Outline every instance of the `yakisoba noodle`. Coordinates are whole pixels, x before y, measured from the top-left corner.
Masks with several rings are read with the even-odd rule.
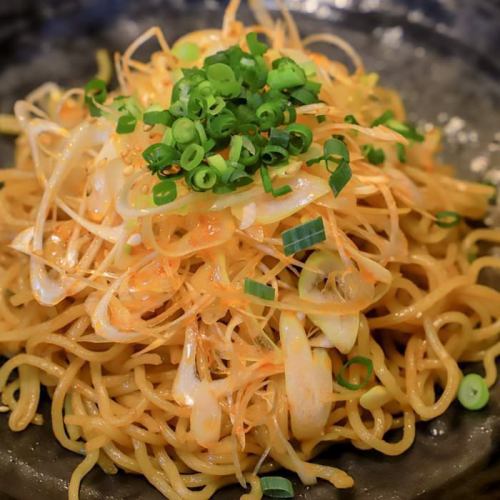
[[[112,119],[90,117],[80,88],[65,91],[53,83],[44,85],[14,107],[22,131],[17,140],[14,168],[1,170],[0,332],[1,352],[9,358],[0,369],[2,400],[12,431],[43,422],[37,411],[42,385],[50,394],[52,430],[63,447],[85,456],[70,479],[69,496],[77,499],[81,480],[96,464],[111,475],[120,469],[142,475],[167,498],[208,498],[225,485],[238,482],[248,487],[245,499],[263,496],[258,476],[283,467],[295,472],[306,485],[323,478],[338,488],[350,488],[354,480],[338,468],[315,464],[313,458],[330,443],[348,440],[359,449],[374,449],[391,456],[403,453],[414,441],[416,422],[440,416],[455,399],[462,375],[458,362],[483,361],[488,386],[496,381],[495,357],[500,354],[500,293],[478,283],[480,270],[500,267],[498,257],[469,258],[480,242],[500,243],[499,229],[471,229],[464,220],[483,220],[493,190],[488,186],[455,179],[449,166],[438,162],[439,130],[432,129],[422,142],[413,142],[386,126],[369,124],[389,108],[404,122],[404,109],[397,93],[377,86],[377,75],[365,73],[359,55],[344,41],[328,33],[301,40],[288,12],[276,22],[256,2],[254,8],[259,25],[246,27],[235,19],[238,1],[228,6],[222,29],[192,32],[181,39],[199,45],[198,65],[209,55],[238,43],[246,49],[245,35],[253,30],[268,37],[268,61],[282,55],[317,66],[321,102],[297,107],[297,121],[312,127],[316,153],[330,136],[343,135],[349,151],[353,178],[337,198],[328,185],[329,172],[320,165],[305,166],[311,154],[295,157],[280,174],[294,191],[277,199],[264,192],[260,180],[226,195],[187,192],[168,205],[153,206],[147,202],[156,179],[147,171],[141,152],[158,138],[156,129],[141,123],[132,134],[117,135]],[[160,30],[152,27],[115,60],[119,87],[115,94],[134,95],[143,108],[155,103],[168,108],[171,90],[183,65],[172,53]],[[281,236],[283,231],[320,216],[323,220],[327,239],[306,250],[286,257]],[[305,298],[299,291],[299,279],[318,270],[309,258],[313,254],[336,269],[325,276],[325,289]],[[313,51],[315,42],[330,42],[347,53],[356,68],[352,74],[344,65]],[[275,288],[273,301],[243,293],[243,279],[252,278]],[[436,224],[436,214],[444,210],[460,214],[463,221],[451,228]],[[135,50],[150,40],[160,44],[147,63],[134,58]],[[385,163],[375,166],[365,158],[366,143],[385,151]],[[355,357],[371,360],[373,373],[365,386],[366,366],[359,363],[343,366]],[[316,326],[326,319],[338,328],[333,339]],[[390,429],[401,429],[399,441],[385,439]],[[407,161],[398,160],[396,144],[405,146]],[[338,382],[341,371],[354,389]],[[355,116],[359,124],[343,121],[346,114]],[[108,109],[109,99],[97,107]]]

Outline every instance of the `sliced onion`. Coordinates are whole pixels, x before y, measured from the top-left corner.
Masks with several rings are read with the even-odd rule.
[[[118,290],[121,285],[128,276],[126,272],[122,277],[118,279],[111,285],[98,302],[91,316],[91,322],[96,334],[97,335],[111,341],[119,343],[128,343],[136,341],[139,339],[144,338],[144,334],[132,331],[122,331],[112,325],[109,318],[108,311],[111,299]]]
[[[178,240],[163,247],[163,254],[170,257],[181,257],[202,250],[215,247],[221,245],[230,240],[233,235],[236,228],[233,219],[229,213],[225,212],[216,213],[211,213],[200,216],[195,228],[184,235]]]
[[[190,418],[190,427],[193,437],[198,444],[203,447],[208,448],[216,444],[220,439],[222,415],[221,408],[209,382],[203,380],[197,388]]]
[[[327,181],[321,178],[304,173],[301,173],[295,177],[282,182],[290,185],[292,189],[291,193],[285,196],[274,198],[261,190],[259,195],[255,196],[252,200],[256,205],[256,223],[265,224],[270,224],[281,220],[300,210],[307,205],[331,191]],[[232,209],[233,213],[238,219],[242,220],[243,205]]]
[[[299,278],[298,289],[300,297],[315,302],[320,303],[332,300],[338,302],[345,300],[338,292],[320,290],[317,283],[327,278],[331,272],[342,272],[345,268],[343,261],[337,253],[326,251],[316,251],[309,256]],[[333,346],[343,353],[349,353],[356,341],[359,328],[359,313],[341,315],[337,314],[308,314],[309,318],[314,325],[321,329]],[[346,276],[343,280],[346,290],[347,299],[359,299],[364,294],[356,289],[357,279],[361,276],[353,276],[350,272],[350,279]]]
[[[331,376],[331,367],[328,372],[327,363],[323,355],[317,354],[314,359],[304,328],[295,314],[288,312],[282,312],[280,318],[280,338],[284,357],[286,390],[291,420],[291,426],[293,434],[297,439],[302,440],[312,438],[321,434],[325,424],[325,413],[328,417],[330,404],[325,397],[324,391],[328,385],[327,378]]]
[[[200,383],[196,369],[196,348],[197,332],[191,324],[186,329],[182,357],[178,367],[172,388],[172,395],[174,399],[178,404],[183,405],[192,406],[194,403],[196,391]]]

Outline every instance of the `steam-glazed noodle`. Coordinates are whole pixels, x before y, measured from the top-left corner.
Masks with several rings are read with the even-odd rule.
[[[119,89],[96,107],[110,114],[90,117],[81,89],[64,90],[50,82],[14,106],[21,133],[17,139],[14,168],[0,170],[0,290],[0,350],[8,359],[0,369],[2,401],[13,432],[43,421],[37,412],[43,386],[50,396],[52,429],[61,445],[85,457],[71,477],[69,497],[76,499],[82,477],[96,464],[111,475],[120,469],[142,475],[168,499],[203,499],[232,482],[247,486],[246,500],[263,496],[258,476],[283,467],[295,472],[306,485],[323,478],[338,488],[350,488],[354,480],[341,470],[313,463],[314,457],[333,442],[349,440],[359,449],[374,449],[386,455],[400,455],[413,444],[416,422],[441,415],[455,399],[462,375],[458,362],[483,361],[488,387],[496,383],[495,357],[500,354],[500,293],[477,282],[483,268],[500,268],[499,257],[473,255],[481,243],[499,244],[499,229],[472,229],[470,222],[484,220],[492,187],[455,179],[451,168],[437,161],[440,131],[431,128],[422,142],[412,141],[386,125],[370,126],[385,110],[393,110],[397,122],[405,122],[405,112],[398,93],[377,86],[377,75],[365,72],[360,58],[346,42],[326,33],[301,40],[288,13],[275,22],[256,1],[253,6],[260,25],[245,27],[235,19],[238,1],[230,2],[222,28],[189,33],[176,43],[195,42],[200,52],[190,66],[201,66],[205,57],[236,44],[247,50],[246,33],[257,32],[268,39],[267,63],[284,55],[301,64],[315,66],[321,102],[297,107],[297,121],[313,129],[313,143],[309,152],[289,158],[288,164],[273,171],[275,184],[289,184],[294,191],[280,198],[264,192],[261,178],[228,194],[198,193],[184,188],[175,201],[157,206],[150,203],[152,186],[158,181],[146,168],[141,152],[162,137],[158,127],[138,123],[133,133],[117,134],[110,104],[114,95],[134,96],[142,110],[153,104],[169,108],[171,91],[186,64],[175,56],[158,28],[151,28],[115,60]],[[324,164],[305,165],[333,135],[342,137],[348,149],[353,177],[339,196],[332,194]],[[281,233],[320,216],[323,221],[327,239],[292,255],[285,255]],[[313,50],[316,42],[332,43],[351,57],[355,72]],[[244,292],[245,277],[275,288],[271,301]],[[135,49],[152,40],[160,46],[147,63],[134,58]],[[384,163],[373,165],[366,156],[370,147],[383,150]],[[443,210],[462,217],[456,224],[436,224]],[[367,360],[372,363],[373,373],[365,384]],[[365,360],[342,368],[352,358]],[[343,120],[353,114],[359,124]],[[397,155],[404,147],[407,161]],[[399,428],[389,440],[386,433]]]

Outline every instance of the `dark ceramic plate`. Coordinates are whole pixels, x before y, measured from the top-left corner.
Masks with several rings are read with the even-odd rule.
[[[398,88],[404,96],[412,119],[438,123],[445,131],[444,158],[456,164],[463,177],[489,177],[498,182],[500,158],[500,8],[499,2],[476,0],[361,0],[295,0],[291,4],[303,34],[327,30],[342,35],[363,55],[368,70],[380,72],[384,84]],[[9,111],[14,101],[42,82],[53,80],[65,85],[82,84],[95,72],[93,53],[98,46],[123,50],[130,41],[148,27],[159,23],[170,41],[189,30],[220,25],[223,7],[217,1],[147,0],[0,0],[0,111]],[[355,478],[356,487],[348,491],[337,491],[324,482],[308,489],[296,484],[297,498],[322,500],[331,499],[408,500],[418,498],[453,499],[500,499],[500,387],[497,383],[487,410],[475,413],[466,412],[455,403],[446,414],[433,422],[419,424],[416,443],[404,456],[388,458],[376,452],[361,452],[348,445],[335,446],[320,457],[319,461],[341,467]],[[17,435],[8,430],[7,416],[0,416],[0,499],[24,499],[55,500],[66,498],[69,475],[81,458],[61,448],[54,439],[48,425],[32,427]],[[161,499],[160,495],[144,479],[123,473],[109,478],[96,469],[83,481],[81,500],[98,499]],[[5,139],[0,145],[0,164],[5,165],[11,159],[11,146]],[[218,494],[217,499],[233,499],[239,496],[239,488],[230,488]],[[251,19],[246,7],[240,9],[243,20]]]

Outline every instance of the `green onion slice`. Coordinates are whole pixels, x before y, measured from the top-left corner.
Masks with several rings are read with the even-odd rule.
[[[396,146],[397,155],[398,159],[401,163],[406,163],[406,149],[404,145],[400,143],[397,143]]]
[[[130,133],[134,131],[137,123],[137,119],[133,115],[129,114],[124,115],[120,116],[117,122],[116,131],[119,134],[126,134]]]
[[[288,194],[293,191],[291,186],[287,184],[288,185],[284,185],[277,188],[273,188],[272,193],[273,197],[279,197]]]
[[[459,224],[461,219],[461,215],[454,211],[449,211],[440,211],[435,214],[436,218],[436,223],[439,227],[444,228],[451,228]]]
[[[373,372],[373,363],[371,359],[361,356],[355,356],[349,360],[344,364],[336,378],[337,383],[341,386],[353,391],[361,389],[367,385],[370,379]],[[345,371],[352,365],[360,365],[366,367],[366,373],[364,378],[357,384],[353,384],[347,381],[344,377]]]
[[[464,376],[459,386],[457,397],[461,404],[468,410],[479,410],[485,407],[489,400],[489,395],[490,397],[488,386],[484,378],[477,374],[472,373]]]
[[[342,159],[335,171],[331,173],[329,180],[329,185],[333,192],[335,197],[337,197],[350,180],[352,177],[352,171],[349,163]]]
[[[268,165],[275,165],[280,163],[288,159],[289,154],[286,149],[277,145],[269,144],[263,148],[261,157],[263,162]]]
[[[156,206],[164,205],[171,202],[175,200],[177,196],[177,190],[176,183],[171,180],[163,180],[154,186],[152,191],[153,195],[153,200]]]
[[[233,132],[236,126],[237,122],[235,115],[227,108],[221,111],[218,115],[208,117],[206,128],[209,135],[215,139],[222,139],[230,136]]]
[[[371,122],[371,127],[376,127],[376,126],[384,124],[389,120],[394,118],[394,114],[392,110],[388,110]]]
[[[385,161],[385,155],[384,151],[380,148],[376,148],[370,144],[366,144],[362,146],[362,154],[366,157],[368,161],[374,165],[379,165]]]
[[[350,114],[344,117],[344,122],[350,124],[359,125],[359,123],[357,120],[354,115]]]
[[[287,57],[284,57],[273,61],[273,69],[268,74],[267,79],[267,83],[271,89],[278,90],[290,89],[302,86],[306,83],[306,75],[303,69],[291,59]]]
[[[277,145],[282,147],[287,148],[289,144],[290,136],[287,130],[276,128],[271,128],[269,136],[269,143],[273,145]]]
[[[182,144],[186,144],[192,142],[196,139],[197,133],[196,128],[194,122],[190,119],[186,117],[181,117],[176,120],[172,125],[172,132],[174,140],[178,143]]]
[[[187,179],[187,182],[194,191],[206,191],[212,189],[216,185],[218,178],[217,170],[209,166],[201,165],[190,171]]]
[[[262,167],[261,165],[260,171],[263,187],[265,192],[267,193],[271,193],[273,189],[272,184],[267,167],[263,165]]]
[[[142,155],[148,164],[148,166],[151,170],[155,172],[175,162],[178,158],[178,154],[176,150],[171,146],[161,143],[157,143],[150,146],[144,151]]]
[[[311,130],[308,126],[301,124],[292,124],[287,126],[287,130],[290,136],[288,149],[292,155],[296,155],[301,154],[308,150],[311,144],[313,139],[313,135]]]
[[[239,135],[234,135],[231,139],[229,154],[229,160],[234,161],[238,161],[241,155],[243,144],[243,137]]]
[[[246,37],[247,44],[249,48],[251,54],[255,56],[260,56],[264,54],[268,49],[267,44],[263,43],[258,40],[257,33],[253,32],[249,32]]]
[[[337,138],[331,138],[326,141],[324,145],[324,158],[326,161],[331,160],[334,156],[333,160],[338,161],[341,159],[345,161],[345,162],[349,162],[350,157],[347,147],[343,141]]]
[[[271,286],[265,285],[253,280],[249,278],[245,278],[244,285],[244,293],[255,296],[265,300],[274,300],[275,296],[275,289]]]
[[[197,60],[200,56],[200,50],[197,44],[190,42],[184,42],[179,44],[175,44],[172,50],[173,55],[179,59],[186,62],[192,62]]]
[[[205,150],[200,144],[190,143],[183,152],[180,158],[180,165],[184,170],[188,171],[192,170],[198,166],[202,161],[205,154]]]
[[[106,101],[107,95],[106,85],[104,81],[99,79],[92,79],[85,85],[84,90],[84,101],[88,108],[91,116],[96,117],[102,114],[101,110],[94,103],[102,104]]]
[[[301,250],[311,247],[316,244],[326,240],[326,236],[322,217],[318,217],[318,218],[284,231],[281,235],[283,243],[285,256],[291,255]]]
[[[294,498],[294,492],[292,483],[287,479],[282,477],[276,476],[268,476],[260,478],[261,487],[263,494],[272,498]]]
[[[148,125],[155,125],[159,124],[167,126],[172,124],[172,117],[168,111],[163,109],[160,105],[151,105],[144,113],[143,118],[143,122]]]

